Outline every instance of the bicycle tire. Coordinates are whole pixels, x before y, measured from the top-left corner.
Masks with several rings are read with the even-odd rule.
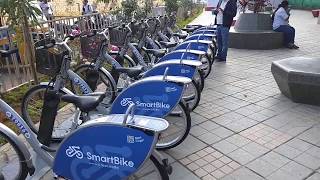
[[[176,105],[181,107],[185,117],[184,119],[186,124],[183,135],[176,140],[172,143],[172,142],[169,144],[165,144],[163,145],[159,144],[159,140],[158,142],[156,145],[156,149],[160,150],[164,150],[171,149],[177,146],[183,142],[188,135],[190,131],[191,125],[191,119],[190,112],[186,105],[181,101]],[[170,120],[167,120],[169,124],[169,129],[170,127]],[[159,136],[160,138],[161,140],[161,133]],[[172,114],[172,112],[168,114],[168,115]],[[167,116],[163,118],[166,119]],[[169,130],[168,128],[165,132],[168,130]]]
[[[195,88],[193,88],[195,91],[195,97],[193,98],[188,97],[184,96],[183,97],[183,98],[186,102],[188,105],[189,110],[192,111],[197,107],[200,101],[201,97],[201,93],[199,87],[195,81],[196,80],[191,80],[193,81],[189,84],[193,84],[191,85]],[[193,99],[193,103],[190,103],[190,101],[192,101]],[[185,89],[184,95],[185,93],[187,89]]]
[[[196,71],[196,73],[199,77],[197,80],[194,76],[193,81],[194,79],[199,88],[200,92],[202,92],[204,88],[205,83],[204,79],[205,79],[202,71],[200,69]]]
[[[38,135],[38,130],[36,127],[36,126],[32,120],[32,119],[28,111],[28,100],[29,100],[31,95],[35,94],[36,92],[41,90],[46,91],[46,90],[48,87],[48,85],[38,85],[29,89],[26,93],[23,98],[21,109],[22,115],[22,117],[27,124],[33,132],[37,135]],[[51,139],[53,143],[54,142],[60,142],[63,140],[64,136],[59,137],[55,137],[53,135]],[[60,91],[60,93],[64,94],[64,92]],[[54,88],[52,87],[50,86],[50,88]],[[41,107],[42,109],[42,104]]]
[[[151,57],[149,53],[148,53],[142,48],[140,53],[142,56],[146,64],[150,64],[151,62],[151,58],[153,57],[154,58],[152,54]]]
[[[11,179],[20,180],[25,180],[29,173],[28,167],[26,161],[26,159],[21,151],[18,146],[11,138],[7,136],[4,132],[0,131],[0,139],[2,138],[13,147],[18,157],[19,161],[20,170],[16,170],[15,168],[15,171],[20,172],[17,175],[17,177]],[[2,169],[1,169],[0,173],[3,177],[2,170]]]
[[[133,67],[137,66],[137,62],[136,62],[133,60],[129,59],[125,56],[123,57],[124,65],[126,64],[128,66],[122,66],[125,67]],[[120,53],[116,52],[111,52],[107,53],[111,56],[113,56],[115,58],[114,56],[116,56]]]
[[[211,72],[212,68],[212,63],[208,55],[209,54],[205,54],[205,56],[201,58],[201,62],[203,63],[202,59],[205,58],[207,63],[206,68],[201,68],[201,65],[200,68],[203,72],[204,78],[207,78]]]
[[[107,87],[112,88],[107,92],[105,91],[107,90],[103,90],[107,93],[108,93],[110,93],[105,96],[109,98],[109,103],[113,102],[116,96],[116,87],[113,86],[112,81],[100,68],[98,71],[100,77],[104,76],[103,80],[102,81]],[[81,77],[81,72],[84,72],[88,70],[89,69],[94,69],[94,65],[92,64],[83,64],[79,66],[73,71],[77,74],[80,75],[81,78],[86,79],[83,77]],[[75,87],[74,87],[73,83],[71,83],[71,87],[72,91],[76,94],[78,94],[80,93],[76,93]],[[106,84],[105,80],[108,81]]]

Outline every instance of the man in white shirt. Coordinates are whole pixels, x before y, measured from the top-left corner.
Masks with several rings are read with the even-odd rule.
[[[287,0],[286,0],[282,2],[272,16],[273,22],[273,27],[274,31],[281,32],[283,33],[284,37],[284,46],[291,49],[298,49],[299,47],[294,44],[295,38],[295,29],[291,26],[289,24],[289,19],[290,15],[288,6],[289,4]]]
[[[229,43],[229,31],[231,26],[233,22],[233,18],[236,16],[237,10],[237,1],[235,0],[219,0],[219,2],[216,9],[213,13],[216,15],[217,33],[217,39],[218,49],[217,54],[215,58],[216,61],[219,61],[226,62],[227,54]]]
[[[47,0],[43,0],[43,1],[39,3],[39,5],[41,9],[43,14],[46,18],[48,20],[52,20],[53,14],[53,10],[51,4],[49,4]]]
[[[93,12],[93,8],[88,2],[88,0],[84,0],[83,3],[82,15],[91,14]]]

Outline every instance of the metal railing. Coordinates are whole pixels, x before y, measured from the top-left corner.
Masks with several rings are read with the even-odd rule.
[[[93,29],[103,29],[108,27],[108,26],[121,24],[115,17],[107,14],[101,13],[94,14],[86,15],[75,17],[59,17],[53,18],[53,20],[41,22],[36,27],[31,27],[33,43],[41,39],[46,38],[62,39],[76,31],[80,32],[87,31]],[[0,57],[0,92],[4,92],[22,84],[31,82],[33,77],[31,73],[31,68],[30,63],[25,60],[23,51],[20,46],[19,51],[20,53],[13,54],[9,57],[6,58]],[[0,27],[0,49],[9,49],[16,48],[16,44],[17,38],[16,33],[10,30],[8,26]],[[79,51],[75,51],[74,53],[78,53],[77,55],[79,56]]]

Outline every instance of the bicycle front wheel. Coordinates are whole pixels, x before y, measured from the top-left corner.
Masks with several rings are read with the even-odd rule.
[[[28,90],[23,99],[21,108],[23,118],[33,132],[38,135],[39,125],[40,120],[44,101],[44,95],[48,87],[52,89],[53,88],[46,85],[37,85]],[[54,123],[54,128],[52,134],[52,141],[56,141],[58,142],[62,140],[71,130],[72,122],[74,119],[76,111],[76,107],[71,103],[59,102],[59,109],[57,113],[56,119]],[[61,90],[60,93],[64,94]]]
[[[200,67],[200,68],[203,72],[204,74],[204,78],[207,78],[211,72],[212,68],[212,63],[208,55],[207,54],[203,56],[201,56],[201,60],[202,64]]]
[[[95,92],[105,92],[106,97],[104,98],[103,102],[107,104],[110,103],[112,103],[116,96],[116,87],[112,84],[112,80],[101,70],[99,68],[98,73],[99,76],[97,81],[97,85],[95,88]],[[84,64],[82,65],[80,65],[74,72],[79,75],[82,79],[87,79],[86,77],[89,70],[93,70],[94,69],[94,65]],[[82,94],[79,88],[75,87],[75,86],[72,82],[71,86],[73,90],[76,94]]]
[[[167,171],[165,167],[152,155],[150,157],[144,164],[137,173],[129,177],[128,176],[128,180],[169,180],[169,176]]]
[[[3,180],[12,180],[10,179],[19,180],[25,180],[28,174],[28,168],[26,162],[26,160],[23,154],[15,143],[4,133],[0,131],[0,179]]]
[[[191,125],[191,121],[190,112],[186,106],[185,104],[180,101],[178,105],[174,108],[172,112],[171,112],[165,117],[163,118],[168,121],[169,125],[169,127],[163,132],[159,135],[159,139],[156,145],[156,148],[160,150],[170,149],[177,146],[182,143],[189,133]]]
[[[197,107],[200,101],[201,95],[200,91],[198,87],[198,86],[194,80],[192,80],[192,82],[185,85],[185,89],[182,97],[188,105],[189,110],[192,111]]]

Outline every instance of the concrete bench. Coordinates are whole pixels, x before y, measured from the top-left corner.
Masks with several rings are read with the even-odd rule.
[[[279,88],[282,93],[293,101],[298,103],[302,103],[314,105],[320,105],[320,58],[295,57],[272,62],[271,70],[277,84]]]

